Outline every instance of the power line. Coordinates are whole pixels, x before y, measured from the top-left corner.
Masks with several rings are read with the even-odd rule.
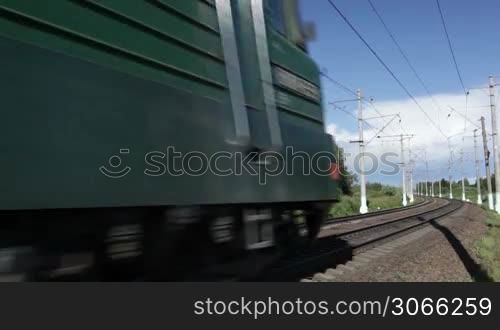
[[[444,137],[447,138],[446,134],[442,130],[427,113],[416,99],[383,60],[358,31],[347,18],[333,2],[332,0],[327,0],[332,7],[341,17],[344,21],[358,37],[365,45],[369,50],[377,59],[399,85],[412,100],[417,106],[425,115],[427,118]]]
[[[329,76],[326,72],[321,71],[320,74],[322,76],[332,83],[336,85],[345,91],[357,97],[358,96],[357,92],[343,84]],[[358,118],[351,113],[340,107],[334,105],[334,108],[343,112],[349,115],[355,119],[358,120]],[[374,129],[378,129],[366,121],[363,121],[365,124]],[[366,103],[366,101],[362,100],[362,102]]]
[[[341,107],[337,106],[334,105],[334,109],[337,110],[341,111],[356,120],[360,120],[355,115],[345,109]],[[364,123],[369,127],[375,130],[379,130],[379,129],[371,124],[365,120],[363,120],[363,124]]]
[[[456,58],[455,54],[451,41],[446,24],[446,22],[444,16],[439,0],[436,0],[437,6],[440,14],[441,20],[446,37],[448,44],[452,57],[458,77],[459,79],[465,95],[467,95],[467,92],[459,68]]]
[[[323,72],[320,72],[320,75],[324,77],[332,83],[336,85],[345,91],[355,96],[357,96],[357,92],[347,87],[343,84],[336,80],[330,77],[327,73]]]
[[[403,58],[419,82],[438,110],[442,111],[441,106],[437,102],[427,86],[412,64],[408,57],[391,31],[379,12],[376,8],[371,0],[367,0],[375,14],[378,18],[380,22],[391,39],[396,46],[400,53]]]
[[[458,65],[453,47],[451,41],[446,24],[446,23],[442,9],[439,0],[436,0],[437,6],[440,14],[441,20],[446,37],[450,51],[459,80],[464,92],[466,99],[466,103],[465,118],[467,118],[468,106],[468,102],[469,92],[466,90],[460,70]],[[466,131],[467,127],[467,119],[465,119],[464,124],[464,132]]]
[[[357,92],[343,84],[336,80],[330,77],[327,73],[322,71],[320,74],[322,76],[332,83],[336,85],[345,91],[357,97]],[[370,106],[379,116],[383,116],[381,112],[375,106],[373,102],[374,101],[366,101],[363,97],[362,102],[365,104]],[[387,124],[385,120],[381,119],[384,125],[386,125]],[[391,129],[393,129],[392,126]]]
[[[377,108],[374,104],[373,100],[370,100],[369,105],[370,103],[370,105],[373,109],[379,116],[383,117],[383,115]],[[390,126],[392,130],[392,131],[396,132],[396,130],[391,126]],[[382,120],[384,124],[385,126],[386,124],[385,119],[384,121],[382,118]],[[402,124],[401,126],[401,130],[404,131],[402,127]]]
[[[458,111],[454,108],[450,106],[449,107],[452,111],[456,113],[462,117],[463,117],[466,123],[468,122],[472,124],[474,127],[479,128],[480,128],[479,124],[476,123],[468,118],[467,115],[464,115]],[[466,131],[466,129],[464,129],[464,134]]]

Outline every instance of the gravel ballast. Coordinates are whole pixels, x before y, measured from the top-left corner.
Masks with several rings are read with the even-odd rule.
[[[463,208],[456,212],[415,233],[399,239],[399,242],[388,243],[391,247],[390,252],[381,254],[360,265],[351,271],[344,270],[341,275],[334,276],[334,281],[339,282],[470,282],[476,280],[484,280],[485,276],[474,253],[474,243],[488,230],[485,222],[486,214],[483,210],[467,203]]]

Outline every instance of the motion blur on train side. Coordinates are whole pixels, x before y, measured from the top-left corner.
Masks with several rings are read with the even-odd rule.
[[[314,159],[315,155],[323,153],[335,154],[337,149],[331,136],[325,133],[319,71],[307,51],[308,32],[304,32],[297,1],[264,0],[185,0],[122,1],[118,0],[80,1],[65,0],[35,1],[0,0],[0,56],[3,64],[0,86],[2,91],[0,160],[0,274],[5,277],[31,280],[74,279],[111,280],[182,280],[191,278],[203,270],[232,265],[236,274],[244,264],[255,270],[260,267],[252,260],[271,247],[282,254],[292,253],[315,238],[331,206],[338,198],[335,158]],[[236,175],[221,175],[210,170],[200,175],[166,173],[162,170],[170,164],[167,149],[186,156],[194,152],[208,156],[223,152],[229,157],[220,159],[219,166],[231,165],[230,155],[240,154],[247,158],[249,167],[257,172],[268,165],[266,155],[273,153],[284,156],[289,149],[332,171],[329,176],[307,171],[305,163],[298,158],[296,171],[268,176],[265,184],[249,171]]]

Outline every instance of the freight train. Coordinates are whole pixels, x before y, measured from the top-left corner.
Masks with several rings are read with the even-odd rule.
[[[296,0],[0,0],[1,117],[0,124],[0,275],[30,280],[51,280],[83,273],[94,279],[117,279],[122,274],[133,272],[135,277],[146,280],[180,280],[203,265],[229,263],[271,246],[286,253],[315,238],[330,207],[338,198],[338,174],[335,159],[323,156],[337,151],[331,136],[325,133],[319,70],[307,51],[307,41]],[[282,166],[287,152],[293,149],[295,172],[268,170]],[[307,171],[306,158],[315,159],[322,173]]]

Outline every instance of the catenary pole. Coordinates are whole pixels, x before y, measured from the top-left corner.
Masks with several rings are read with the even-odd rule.
[[[481,117],[482,134],[483,138],[484,153],[486,173],[486,177],[488,193],[488,205],[490,210],[494,210],[494,202],[492,190],[491,170],[490,167],[490,153],[488,149],[488,141],[486,128],[485,119],[484,117]]]
[[[482,205],[482,196],[480,178],[481,180],[480,171],[480,162],[478,152],[477,133],[478,129],[474,129],[474,153],[475,157],[476,175],[477,198],[477,203],[478,205]]]
[[[367,199],[366,190],[365,165],[364,160],[365,148],[364,135],[363,128],[364,130],[363,117],[363,107],[362,92],[360,89],[357,91],[358,107],[358,118],[359,140],[359,159],[360,175],[359,173],[360,181],[360,192],[361,196],[360,205],[360,214],[364,214],[368,213]]]
[[[493,146],[495,172],[495,209],[496,213],[500,213],[500,154],[498,149],[500,144],[498,135],[497,122],[497,118],[495,96],[495,90],[496,82],[494,77],[490,75],[489,79],[490,101],[492,124]]]
[[[464,163],[464,151],[463,147],[465,138],[463,138],[462,147],[460,154],[461,165],[462,187],[462,201],[466,201],[465,186],[465,182]]]

